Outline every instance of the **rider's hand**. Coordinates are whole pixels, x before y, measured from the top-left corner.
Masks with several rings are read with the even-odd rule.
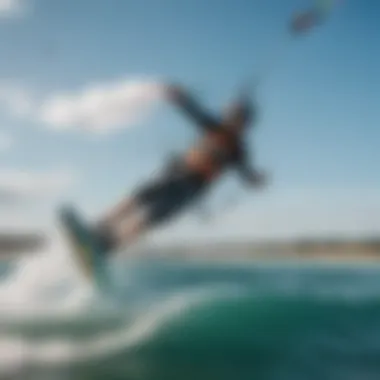
[[[183,89],[178,85],[172,84],[168,84],[170,85],[166,85],[166,94],[169,99],[173,101],[180,101],[185,97]]]
[[[267,187],[269,180],[267,173],[259,171],[256,171],[252,172],[249,178],[249,181],[252,187],[253,186],[254,188],[261,189]]]

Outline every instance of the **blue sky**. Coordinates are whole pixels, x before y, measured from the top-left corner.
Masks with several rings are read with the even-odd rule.
[[[200,95],[206,105],[216,112],[231,98],[242,79],[254,72],[260,74],[263,67],[271,62],[270,58],[287,40],[285,27],[291,13],[310,4],[308,0],[190,0],[166,0],[146,2],[135,0],[118,0],[111,2],[96,0],[25,0],[23,14],[0,20],[0,44],[3,58],[0,63],[0,84],[18,91],[12,102],[20,102],[20,94],[27,97],[30,114],[19,115],[9,111],[9,100],[4,99],[0,109],[1,132],[12,136],[13,143],[0,154],[1,168],[30,172],[60,173],[61,168],[73,171],[79,180],[63,193],[89,215],[97,215],[157,169],[168,152],[181,150],[196,136],[191,124],[169,107],[163,106],[145,121],[105,136],[97,136],[68,128],[58,132],[38,119],[39,105],[53,97],[80,93],[93,86],[147,76],[174,79]],[[376,165],[380,160],[380,118],[378,104],[380,96],[379,4],[375,2],[346,0],[336,9],[327,22],[305,37],[292,41],[257,94],[261,107],[260,125],[249,138],[259,165],[270,172],[273,180],[270,191],[259,194],[243,192],[233,175],[215,190],[210,203],[213,208],[223,207],[232,198],[243,198],[231,211],[223,213],[212,224],[202,224],[192,215],[162,231],[167,238],[219,238],[227,236],[276,236],[332,232],[372,233],[380,230],[380,179]]]

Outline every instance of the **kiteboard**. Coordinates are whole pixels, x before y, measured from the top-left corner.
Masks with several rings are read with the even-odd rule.
[[[100,290],[103,292],[109,289],[110,283],[109,274],[107,268],[107,255],[99,246],[95,235],[91,230],[91,229],[80,217],[74,209],[65,207],[60,210],[59,217],[68,238],[75,259],[78,265],[79,270],[83,276]]]

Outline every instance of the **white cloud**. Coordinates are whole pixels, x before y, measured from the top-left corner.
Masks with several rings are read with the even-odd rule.
[[[48,172],[33,172],[9,169],[0,169],[0,200],[10,201],[28,199],[34,199],[42,197],[48,197],[49,198],[61,195],[65,191],[74,184],[76,178],[72,172],[67,170],[59,170]]]
[[[8,150],[12,147],[13,143],[14,143],[13,138],[10,134],[0,131],[0,153]]]
[[[116,130],[127,128],[136,124],[149,116],[152,109],[163,97],[162,84],[147,80],[122,80],[100,84],[91,84],[76,92],[57,93],[46,96],[43,100],[37,98],[29,89],[11,82],[0,83],[0,106],[12,116],[41,124],[47,128],[60,131],[74,130],[84,130],[94,133],[105,133]]]
[[[21,14],[25,8],[25,0],[0,0],[0,17],[3,16],[13,16]]]
[[[58,130],[76,129],[76,128],[89,130],[95,132],[106,132],[117,129],[125,128],[140,121],[146,116],[152,105],[161,98],[161,91],[162,87],[157,83],[149,81],[129,80],[123,80],[114,82],[90,86],[76,93],[60,94],[53,95],[42,104],[38,111],[38,118],[49,127]]]

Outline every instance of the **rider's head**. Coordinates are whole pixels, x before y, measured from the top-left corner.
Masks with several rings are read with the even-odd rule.
[[[255,123],[256,115],[256,108],[254,104],[246,97],[240,97],[240,98],[231,103],[227,108],[224,115],[223,124],[229,129],[236,131],[240,131],[247,128]]]

